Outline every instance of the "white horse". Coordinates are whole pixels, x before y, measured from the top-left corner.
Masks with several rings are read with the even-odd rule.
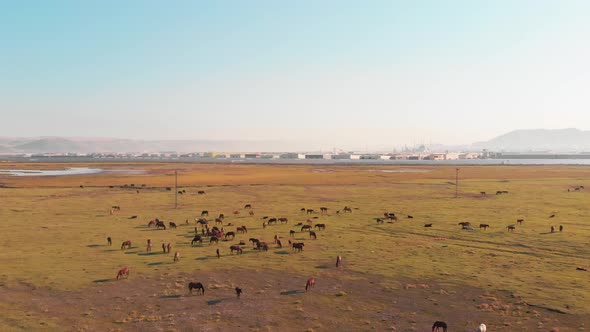
[[[478,328],[477,327],[476,332],[486,332],[487,328],[485,324],[481,323],[483,324],[480,324]]]

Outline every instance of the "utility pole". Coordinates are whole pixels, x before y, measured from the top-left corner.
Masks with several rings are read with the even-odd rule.
[[[177,178],[178,173],[176,169],[175,172],[175,209],[177,209],[178,203],[178,198],[177,200],[178,194],[178,176]]]
[[[456,187],[455,198],[458,198],[458,194],[459,178],[459,168],[456,168]]]

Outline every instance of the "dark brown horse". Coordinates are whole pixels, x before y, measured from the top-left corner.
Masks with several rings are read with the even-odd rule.
[[[152,228],[151,227],[156,225],[156,220],[152,220],[148,223],[148,227]]]
[[[243,249],[239,246],[235,245],[231,245],[233,246],[230,246],[230,250],[232,254],[234,252],[232,251],[237,251],[238,254],[242,254],[243,253]]]
[[[479,227],[481,229],[483,228],[485,230],[490,227],[489,224],[480,224]]]
[[[252,208],[251,204],[246,204],[244,207],[244,209],[251,209]]]
[[[322,224],[315,224],[317,225],[313,226],[319,230],[325,230],[326,227],[325,224],[321,223]]]
[[[198,190],[198,195],[202,195],[206,194],[205,191],[201,191],[203,190],[199,191]]]
[[[522,225],[522,224],[524,221],[524,219],[517,219],[516,221],[518,225]]]
[[[246,226],[240,226],[242,227],[237,227],[237,230],[236,230],[238,234],[241,233],[246,233],[248,232]]]
[[[338,255],[336,261],[336,267],[338,268],[340,266],[341,262],[342,259],[340,255]]]
[[[172,228],[176,229],[177,227],[177,225],[173,222],[169,222],[169,227]]]
[[[314,210],[312,209],[307,209],[306,212],[306,214],[313,214],[314,212]]]
[[[198,242],[202,244],[203,241],[201,236],[200,235],[196,235],[191,242],[191,246],[192,246],[196,243]]]
[[[442,329],[443,332],[447,332],[447,325],[445,322],[439,321],[435,321],[432,327],[432,332],[435,332],[440,330],[438,329]]]
[[[108,246],[112,246],[112,241],[111,237],[107,237]]]
[[[296,232],[294,230],[290,230],[289,234],[290,234],[291,237],[294,237]]]
[[[256,247],[257,243],[261,242],[257,239],[255,238],[250,238],[249,241],[250,243],[251,241],[254,247],[255,245]]]
[[[306,292],[312,288],[314,288],[315,284],[315,279],[313,278],[309,278],[306,283],[306,284],[305,288]]]
[[[463,227],[466,227],[471,226],[471,223],[469,222],[460,222],[457,224]]]
[[[303,251],[304,245],[304,243],[293,243],[292,245],[292,249],[298,251],[296,252],[300,252]]]
[[[511,225],[507,226],[508,233],[509,232],[514,232],[514,231],[516,227],[515,225]]]
[[[350,207],[346,206],[342,209],[344,213],[352,213],[352,209]]]
[[[209,212],[208,210],[204,210],[201,212],[201,216],[209,216]]]
[[[328,210],[328,208],[326,207],[320,207],[321,214],[327,214]]]
[[[317,236],[315,232],[314,231],[310,231],[309,233],[310,239],[313,238],[313,239],[317,239]]]
[[[227,241],[230,236],[232,240],[233,239],[235,238],[235,233],[233,232],[228,232],[225,234],[225,238]]]
[[[427,224],[424,224],[424,227],[427,228],[431,227],[434,225],[431,223]]]
[[[240,298],[241,292],[242,294],[242,289],[238,287],[235,287],[235,291],[236,291],[237,298]]]
[[[280,217],[282,218],[278,218],[278,221],[282,223],[288,223],[288,218],[284,217]]]
[[[122,243],[121,248],[122,250],[126,248],[126,249],[130,249],[132,244],[130,240],[128,240],[123,242]]]
[[[198,290],[197,291],[198,294],[199,292],[203,295],[204,295],[205,289],[202,283],[198,282],[190,282],[188,285],[189,292],[193,293],[192,292],[192,290],[194,289]]]
[[[257,242],[257,249],[260,250],[268,251],[268,244],[264,242]]]
[[[212,236],[210,239],[210,244],[214,242],[217,244],[218,244],[219,240],[216,236]]]
[[[312,226],[310,225],[304,225],[301,227],[301,231],[308,230],[308,231],[312,229]]]
[[[127,267],[123,267],[125,268],[120,269],[117,274],[116,279],[118,280],[124,276],[127,278],[129,277],[129,268]]]
[[[163,221],[156,221],[156,229],[160,229],[161,228],[165,230],[166,228],[166,227]]]

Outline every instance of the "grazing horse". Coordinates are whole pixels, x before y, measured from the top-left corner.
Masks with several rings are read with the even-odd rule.
[[[123,267],[125,268],[120,269],[117,274],[116,279],[118,280],[124,276],[127,278],[129,277],[129,268],[127,267]]]
[[[312,229],[312,226],[310,225],[304,225],[301,227],[301,231],[308,230],[308,231]]]
[[[480,224],[479,227],[481,229],[483,228],[485,230],[490,227],[489,224]]]
[[[201,212],[201,216],[209,216],[209,214],[208,210],[204,210]]]
[[[161,228],[165,230],[166,228],[166,227],[163,221],[157,221],[156,224],[156,229],[160,229]]]
[[[264,242],[257,242],[257,249],[259,250],[261,249],[265,251],[268,251],[268,244],[267,244]]]
[[[222,213],[220,213],[218,217],[219,219],[224,220],[224,214]]]
[[[198,195],[204,195],[205,193],[205,191],[200,190],[202,191],[198,191]]]
[[[247,233],[247,229],[246,226],[240,226],[242,227],[237,227],[237,233]]]
[[[409,219],[413,219],[414,217],[411,215],[407,215],[408,220]]]
[[[499,195],[503,193],[502,191],[498,191],[497,190],[496,195]]]
[[[309,232],[310,240],[313,236],[313,239],[317,239],[317,236],[315,232],[313,231],[311,231]]]
[[[162,243],[162,247],[163,253],[166,253],[166,244],[164,243]]]
[[[191,242],[191,246],[195,245],[194,244],[198,242],[202,244],[203,241],[201,236],[199,235],[195,235],[195,236]]]
[[[290,233],[290,237],[294,237],[296,232],[294,230],[290,230],[289,235]]]
[[[424,227],[427,228],[431,227],[434,225],[431,223],[427,224],[424,224]]]
[[[223,226],[223,220],[219,218],[216,218],[215,220],[215,224],[222,224]]]
[[[471,223],[469,222],[460,222],[457,224],[463,227],[467,227],[471,226]]]
[[[280,240],[278,239],[277,238],[276,243],[279,248],[282,248],[282,244]]]
[[[253,210],[250,210],[249,213],[250,216],[254,216],[254,214],[255,214]]]
[[[225,234],[225,238],[227,241],[228,237],[231,237],[232,241],[235,237],[235,233],[233,232],[228,232]]]
[[[447,332],[447,325],[445,322],[439,321],[435,321],[432,327],[432,332],[439,331],[439,329],[442,329],[443,332]]]
[[[250,243],[251,241],[254,247],[255,245],[256,247],[257,243],[261,242],[257,239],[255,238],[250,238],[249,241]]]
[[[230,250],[232,254],[234,252],[232,251],[237,251],[238,254],[242,254],[243,253],[243,249],[239,246],[235,245],[231,245],[233,246],[230,246]]]
[[[174,222],[169,222],[170,229],[171,228],[175,228],[176,230],[177,226]]]
[[[518,225],[522,225],[522,222],[524,222],[524,219],[518,219],[516,220]]]
[[[270,218],[269,220],[268,218],[267,224],[270,225],[271,223],[275,223],[276,225],[277,221],[277,218]]]
[[[244,207],[244,209],[251,209],[252,208],[251,204],[246,204]]]
[[[328,208],[326,207],[320,207],[321,213],[322,214],[327,214],[328,210]]]
[[[238,287],[235,287],[235,291],[236,291],[237,298],[240,298],[241,292],[242,294],[242,289]]]
[[[511,225],[507,226],[508,233],[509,232],[511,232],[512,231],[513,233],[516,227],[515,225]]]
[[[156,225],[157,219],[156,220],[152,220],[148,223],[148,227],[151,228],[151,227]]]
[[[486,325],[482,323],[483,324],[481,324],[476,328],[476,332],[486,332],[487,330],[487,329]]]
[[[198,294],[200,291],[202,295],[204,295],[205,289],[202,283],[198,282],[190,282],[188,285],[189,292],[193,293],[191,292],[193,291],[191,290],[196,289]]]
[[[108,246],[112,246],[112,241],[111,237],[107,237]]]
[[[336,261],[336,267],[338,268],[340,266],[341,262],[342,259],[340,255],[338,255]]]
[[[278,221],[282,223],[288,223],[288,218],[284,217],[280,217],[282,218],[278,218]]]
[[[173,261],[176,262],[178,261],[180,257],[180,254],[177,250],[174,255]]]
[[[563,225],[560,225],[559,227],[559,231],[562,232],[563,230]]]
[[[352,213],[352,209],[350,207],[346,206],[342,209],[344,213]]]
[[[326,228],[325,224],[315,224],[317,225],[313,226],[319,230],[325,230],[325,226]]]
[[[208,221],[207,220],[203,218],[199,218],[197,221],[198,224],[204,225],[208,225]]]
[[[215,242],[217,245],[219,240],[216,236],[212,236],[210,239],[210,244],[213,242]]]
[[[126,249],[130,249],[131,248],[131,244],[132,244],[130,240],[128,240],[123,242],[122,241],[121,250],[122,250],[126,248]]]
[[[152,241],[153,240],[149,239],[147,241],[147,246],[146,250],[147,252],[151,252],[152,248]]]
[[[306,292],[312,288],[314,288],[315,284],[315,279],[313,278],[309,278],[306,283],[306,284],[305,288]]]
[[[306,214],[313,214],[314,212],[314,210],[312,209],[307,209],[306,212]]]
[[[385,221],[381,218],[375,218],[375,219],[378,225],[379,224],[383,224],[384,222]]]
[[[304,243],[293,243],[292,246],[292,250],[296,250],[296,252],[300,252],[303,251],[304,245]]]

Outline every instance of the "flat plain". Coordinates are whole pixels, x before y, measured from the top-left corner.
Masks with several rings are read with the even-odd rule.
[[[472,331],[483,321],[490,331],[583,331],[590,328],[590,271],[590,253],[589,168],[581,166],[462,166],[459,171],[458,197],[455,197],[455,166],[425,166],[237,165],[227,164],[107,163],[90,166],[119,171],[80,176],[42,177],[0,177],[0,214],[3,249],[0,253],[0,331],[62,330],[139,331],[348,331],[429,331],[435,320],[447,321],[450,331]],[[239,234],[232,240],[190,245],[202,210],[208,210],[210,223],[223,212],[225,231],[236,231],[236,226],[247,226],[248,234]],[[0,164],[1,169],[53,169],[88,166],[76,164]],[[176,229],[157,230],[146,225],[155,218],[179,225]],[[298,224],[326,224],[326,230],[314,229],[318,239],[312,239]],[[193,281],[204,283],[205,295],[189,294],[187,283]],[[254,250],[248,239],[257,238],[270,244],[269,252]],[[288,218],[288,222],[263,226],[264,216]],[[288,240],[306,243],[303,252],[293,251],[288,245]],[[129,266],[130,277],[116,281],[117,270]],[[244,241],[242,256],[230,252],[229,246]],[[395,213],[398,221],[376,223],[387,212]],[[305,293],[305,283],[310,276],[316,279],[316,287]],[[178,171],[178,205],[175,209],[174,171]],[[463,230],[458,222],[470,221],[474,230]],[[162,253],[161,243],[172,244],[171,253]],[[130,249],[120,250],[122,241],[133,241]],[[281,237],[283,249],[272,243],[275,235]],[[152,252],[146,252],[147,238],[155,244]],[[239,299],[234,295],[235,286],[245,291]],[[342,256],[341,267],[335,267],[336,256]],[[181,256],[177,263],[172,256],[177,250]],[[320,207],[328,207],[328,214],[320,214]],[[110,213],[113,205],[121,206],[121,210]],[[317,211],[312,214],[299,211],[303,208]],[[515,224],[515,232],[508,232],[507,226]],[[106,237],[112,237],[113,245],[108,247]],[[479,224],[490,224],[488,229],[479,229]],[[345,214],[345,205],[353,210]]]

